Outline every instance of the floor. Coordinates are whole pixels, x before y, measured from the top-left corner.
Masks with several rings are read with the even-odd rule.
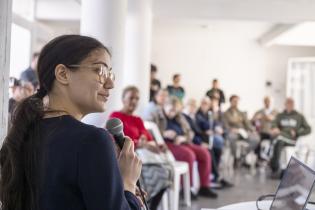
[[[243,168],[235,171],[234,181],[235,187],[227,189],[217,190],[216,191],[219,195],[217,199],[207,199],[199,197],[197,201],[193,201],[191,208],[180,206],[179,210],[199,210],[202,208],[216,208],[224,206],[229,204],[246,201],[251,201],[256,200],[259,196],[272,193],[276,191],[279,181],[266,178],[266,173],[263,168],[255,171],[251,172],[247,169]]]

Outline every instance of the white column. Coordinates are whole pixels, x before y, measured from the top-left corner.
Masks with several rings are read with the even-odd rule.
[[[111,92],[111,96],[107,105],[107,111],[104,113],[96,114],[92,114],[86,117],[83,121],[96,126],[103,127],[106,121],[108,114],[114,110],[117,110],[121,108],[121,103],[120,96],[123,86],[124,58],[125,25],[127,10],[127,0],[82,0],[81,9],[81,34],[91,36],[99,40],[112,51],[112,62],[113,70],[116,75],[115,88]]]
[[[151,50],[152,24],[152,0],[129,0],[128,5],[128,11],[126,27],[126,39],[125,60],[125,64],[124,85],[136,85],[140,90],[141,97],[138,112],[142,113],[141,112],[146,104],[148,103],[149,99],[150,73]]]
[[[11,29],[12,11],[12,0],[1,0],[0,3],[0,144],[2,144],[4,138],[7,132],[8,114],[8,102],[9,92],[8,88],[9,72],[10,50]]]

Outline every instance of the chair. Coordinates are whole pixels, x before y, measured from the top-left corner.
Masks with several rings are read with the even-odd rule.
[[[234,176],[234,164],[235,158],[231,150],[231,147],[229,141],[227,141],[226,140],[225,145],[223,148],[220,165],[219,164],[219,169],[222,173],[222,178],[226,179],[227,180],[232,179]]]
[[[281,153],[280,160],[280,167],[281,169],[285,169],[291,158],[291,156],[293,156],[297,158],[303,162],[304,163],[309,164],[311,156],[312,156],[312,149],[309,148],[309,145],[308,145],[304,143],[303,144],[301,140],[298,140],[294,146],[285,146]]]
[[[174,210],[178,210],[179,206],[180,183],[180,179],[182,175],[183,179],[184,197],[185,205],[186,205],[190,207],[191,205],[190,188],[190,181],[189,168],[188,163],[180,161],[176,161],[173,155],[170,151],[167,151],[166,154],[168,161],[172,164],[174,172],[174,175],[173,184],[169,190],[168,194],[168,198],[164,195],[162,200],[162,204],[163,210],[167,210],[169,209]],[[158,145],[159,144],[164,144],[165,142],[157,126],[154,122],[145,121],[144,124],[146,129],[150,131],[154,138]]]
[[[237,139],[235,143],[236,147],[235,155],[235,159],[238,167],[239,167],[246,163],[246,158],[249,153],[250,149],[250,147],[249,143],[240,139]]]

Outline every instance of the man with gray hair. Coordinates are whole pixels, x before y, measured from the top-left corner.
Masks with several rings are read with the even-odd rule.
[[[274,138],[274,144],[273,153],[272,157],[270,161],[270,165],[272,172],[271,178],[280,178],[281,174],[280,163],[279,163],[281,152],[285,146],[295,146],[296,143],[299,137],[307,135],[311,133],[311,128],[303,115],[295,110],[294,105],[294,100],[291,98],[287,98],[285,102],[285,109],[282,113],[278,114],[272,124],[272,135]]]

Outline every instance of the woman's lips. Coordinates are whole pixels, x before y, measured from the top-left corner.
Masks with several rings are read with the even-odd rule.
[[[109,94],[98,94],[103,100],[105,102],[108,100]]]

